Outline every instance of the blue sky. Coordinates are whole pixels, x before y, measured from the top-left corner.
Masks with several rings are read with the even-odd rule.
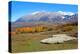
[[[40,3],[26,2],[21,2],[17,1],[13,1],[9,3],[12,3],[10,4],[11,8],[11,21],[15,21],[19,18],[23,16],[37,11],[41,11],[54,12],[62,11],[65,12],[75,12],[73,13],[78,12],[78,6],[76,5],[62,4],[54,4],[44,3]]]

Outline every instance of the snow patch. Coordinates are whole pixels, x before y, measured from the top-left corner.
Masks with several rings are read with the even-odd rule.
[[[59,11],[57,11],[63,15],[70,15],[71,16],[75,14],[73,12],[69,12]]]
[[[35,11],[37,12],[33,12],[32,15],[39,13],[41,12],[39,11]]]

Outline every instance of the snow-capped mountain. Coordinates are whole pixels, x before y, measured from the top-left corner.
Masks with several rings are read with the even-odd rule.
[[[23,22],[30,23],[42,22],[55,23],[67,23],[71,22],[69,23],[73,22],[77,22],[78,20],[78,13],[66,12],[59,11],[57,12],[48,12],[42,11],[44,12],[38,11],[36,12],[34,12],[30,14],[20,17],[19,19],[14,22],[16,23],[20,23],[21,25],[21,21],[23,24]]]
[[[35,12],[33,13],[32,13],[28,15],[22,17],[17,20],[16,22],[33,22],[46,21],[50,21],[51,23],[52,19],[53,18],[57,18],[57,17],[61,18],[62,14],[56,12],[52,13],[54,12]]]

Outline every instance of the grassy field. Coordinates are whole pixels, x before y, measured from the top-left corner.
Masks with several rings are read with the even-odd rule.
[[[76,40],[69,41],[61,44],[44,44],[40,43],[40,40],[47,38],[53,35],[54,34],[65,33],[66,34],[71,33],[77,31],[77,26],[73,26],[72,28],[74,28],[70,31],[66,31],[64,32],[60,30],[62,28],[60,28],[56,30],[48,31],[44,32],[32,33],[22,33],[14,35],[11,36],[12,43],[11,41],[12,46],[12,50],[13,54],[15,51],[16,53],[19,52],[27,52],[40,51],[44,51],[57,50],[61,50],[70,49],[74,49],[78,48],[78,41]]]
[[[63,43],[64,44],[41,44],[40,41],[41,40],[45,38],[48,38],[50,36],[48,35],[34,34],[17,34],[19,35],[12,36],[12,52],[26,52],[37,51],[41,51],[54,50],[59,50],[72,49],[76,49],[77,47],[77,40],[75,40]]]

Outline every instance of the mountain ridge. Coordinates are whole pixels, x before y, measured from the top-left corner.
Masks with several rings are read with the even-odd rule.
[[[78,21],[78,13],[72,13],[72,12],[68,12],[68,13],[65,12],[60,12],[60,11],[59,12],[36,12],[23,16],[16,20],[14,23],[14,24],[18,24],[18,25],[20,24],[21,26],[23,23],[40,23],[40,22],[43,22],[44,23],[44,22],[53,23],[53,24],[62,24],[62,23],[73,23]],[[64,14],[63,14],[64,13]],[[69,13],[69,14],[68,14]],[[71,13],[71,14],[70,13]],[[20,23],[19,23],[20,22]],[[22,23],[22,24],[21,23]]]

